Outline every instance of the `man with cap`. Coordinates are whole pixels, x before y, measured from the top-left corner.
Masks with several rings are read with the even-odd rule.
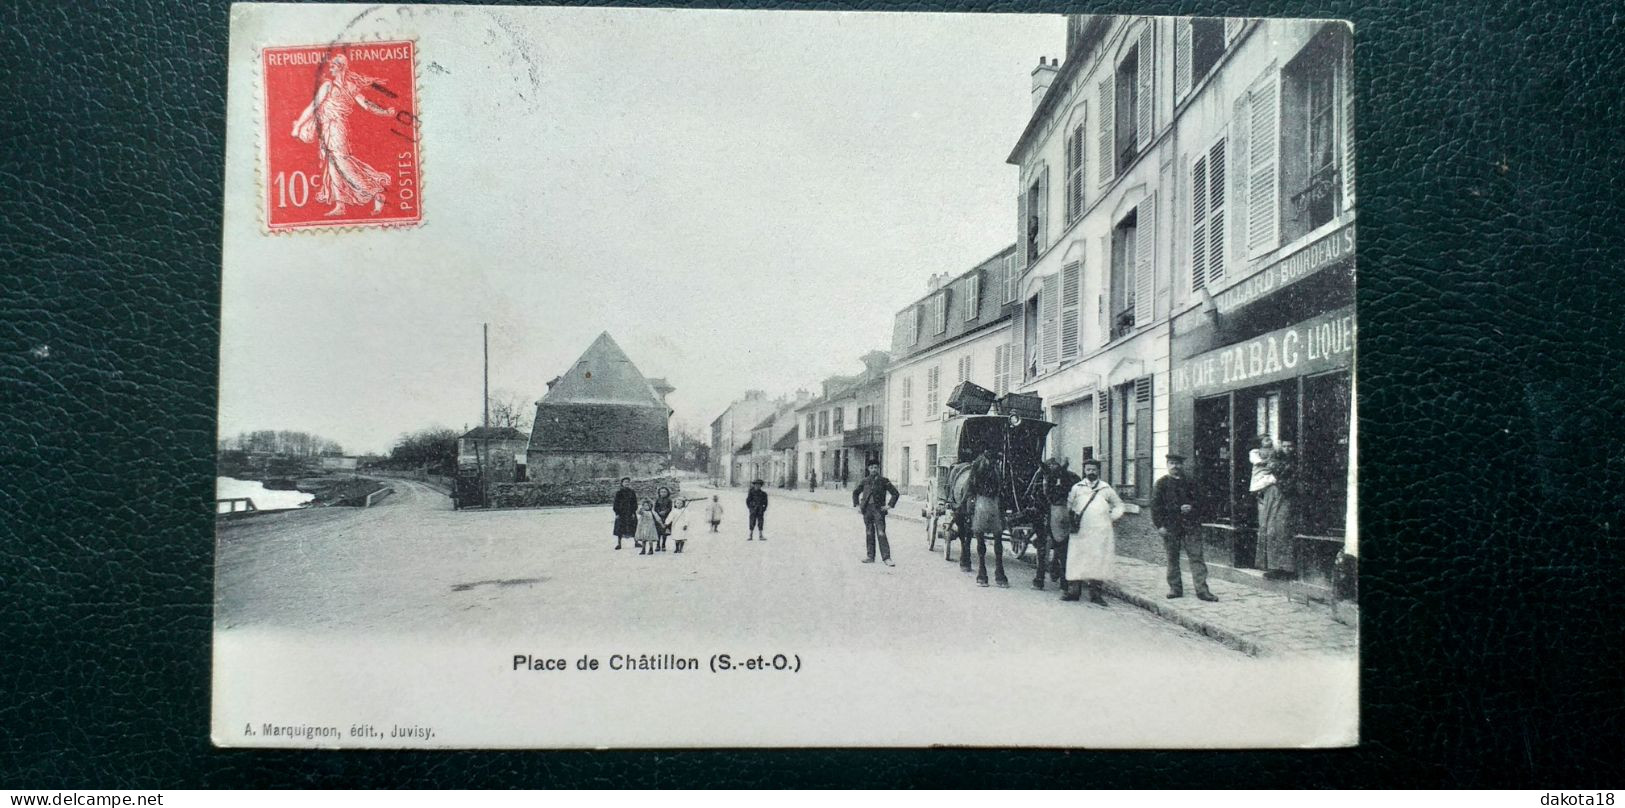
[[[1152,505],[1152,520],[1163,540],[1167,563],[1168,599],[1181,598],[1183,593],[1180,553],[1182,548],[1190,560],[1193,584],[1198,598],[1203,601],[1213,602],[1218,600],[1209,589],[1201,535],[1197,529],[1199,523],[1196,514],[1197,499],[1194,485],[1183,473],[1184,456],[1176,454],[1167,454],[1168,472],[1154,486]]]
[[[1090,459],[1083,462],[1084,479],[1073,487],[1069,495],[1067,505],[1070,516],[1071,533],[1065,570],[1065,593],[1062,600],[1076,601],[1080,599],[1084,582],[1088,584],[1091,603],[1106,607],[1102,594],[1103,581],[1111,577],[1115,556],[1115,522],[1125,513],[1123,504],[1113,488],[1100,478],[1101,465],[1098,460]]]
[[[1063,458],[1051,457],[1044,461],[1037,480],[1038,499],[1046,509],[1036,521],[1038,530],[1038,560],[1036,576],[1032,584],[1034,589],[1044,590],[1052,553],[1056,563],[1055,578],[1059,581],[1063,580],[1060,569],[1065,563],[1065,550],[1068,533],[1068,518],[1067,503],[1071,489],[1082,479],[1070,470]]]
[[[748,513],[748,542],[758,537],[765,542],[764,525],[765,512],[768,507],[768,497],[763,487],[766,482],[759,478],[752,481],[750,489],[747,494],[746,505]]]
[[[888,479],[881,475],[879,463],[868,465],[867,475],[853,491],[853,503],[862,513],[865,525],[867,556],[862,563],[875,563],[877,543],[882,559],[887,566],[894,566],[890,556],[890,550],[886,532],[886,515],[888,510],[895,507],[900,497],[900,492]]]

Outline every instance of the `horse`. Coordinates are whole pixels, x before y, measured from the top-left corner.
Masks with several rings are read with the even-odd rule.
[[[961,545],[961,570],[968,573],[972,570],[969,554],[970,535],[974,517],[975,497],[970,491],[972,463],[959,463],[947,469],[947,508],[952,515],[947,536],[945,560],[952,561],[952,545],[956,535]],[[1011,527],[1001,501],[999,530],[994,534],[995,564],[994,582],[1001,587],[1009,587],[1004,567],[1004,547],[1002,536]],[[976,535],[978,560],[976,583],[984,587],[989,585],[986,560],[987,534]],[[1004,467],[1001,462],[999,469],[1003,478]]]

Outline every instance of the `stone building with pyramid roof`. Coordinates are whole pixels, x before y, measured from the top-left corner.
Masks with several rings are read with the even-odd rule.
[[[601,333],[567,372],[548,383],[548,392],[539,400],[526,457],[530,479],[539,482],[573,482],[592,479],[645,478],[663,475],[670,467],[669,417],[673,414],[664,397],[675,389],[663,379],[646,379],[607,332]]]

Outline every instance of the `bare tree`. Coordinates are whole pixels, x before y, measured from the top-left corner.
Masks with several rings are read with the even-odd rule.
[[[511,427],[526,435],[530,434],[536,408],[529,398],[507,389],[499,389],[491,393],[490,406],[490,426],[499,428]]]

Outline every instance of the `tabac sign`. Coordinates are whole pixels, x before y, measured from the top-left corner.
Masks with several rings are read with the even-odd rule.
[[[1176,364],[1171,375],[1173,392],[1201,396],[1349,366],[1352,361],[1356,333],[1354,309],[1349,306],[1289,327],[1270,332],[1248,340],[1201,354]]]
[[[1350,258],[1354,255],[1356,242],[1355,225],[1351,223],[1245,279],[1214,297],[1219,312],[1229,312]]]

